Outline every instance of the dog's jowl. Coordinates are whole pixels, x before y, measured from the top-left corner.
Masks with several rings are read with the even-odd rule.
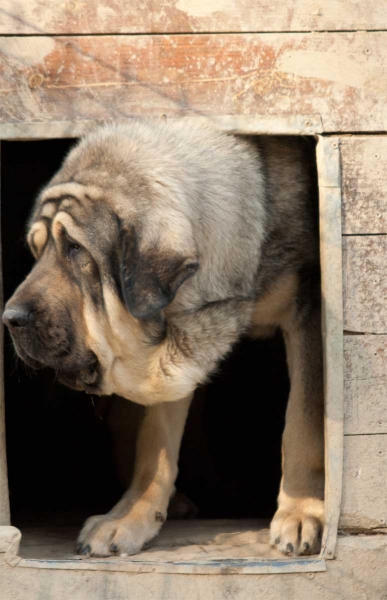
[[[28,243],[37,263],[6,305],[2,320],[9,327],[17,353],[31,368],[54,368],[65,385],[90,393],[104,395],[116,394],[147,407],[138,436],[136,463],[131,487],[108,514],[88,518],[78,538],[78,551],[84,555],[135,554],[158,533],[167,515],[169,501],[174,492],[180,444],[191,399],[197,386],[207,381],[219,363],[241,337],[268,335],[280,327],[285,339],[291,386],[283,438],[283,472],[277,510],[271,524],[271,543],[288,555],[318,553],[324,521],[324,465],[322,357],[316,179],[309,140],[301,138],[239,138],[190,121],[178,122],[140,122],[99,128],[81,140],[37,199],[28,228]]]

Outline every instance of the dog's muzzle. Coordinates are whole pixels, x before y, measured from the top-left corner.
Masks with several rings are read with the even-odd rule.
[[[30,304],[12,303],[7,305],[2,317],[2,321],[8,328],[12,337],[17,353],[24,362],[34,369],[51,368],[57,372],[59,381],[68,387],[89,393],[97,393],[102,377],[101,366],[95,353],[88,349],[79,350],[75,349],[75,342],[66,333],[65,328],[48,327],[54,331],[51,335],[47,335],[47,328],[39,319],[41,314]],[[41,340],[43,331],[46,337]]]

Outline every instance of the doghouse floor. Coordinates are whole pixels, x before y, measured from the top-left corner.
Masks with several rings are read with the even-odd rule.
[[[132,557],[115,557],[111,560],[122,562],[145,562],[150,563],[169,562],[188,562],[236,559],[278,559],[285,558],[278,551],[270,547],[269,540],[268,520],[190,520],[188,521],[170,521],[165,524],[160,534],[149,546],[146,550]],[[72,527],[61,527],[27,526],[21,528],[22,536],[20,551],[20,556],[26,559],[47,560],[88,560],[74,554],[75,542],[79,529]],[[106,558],[100,560],[106,563]]]

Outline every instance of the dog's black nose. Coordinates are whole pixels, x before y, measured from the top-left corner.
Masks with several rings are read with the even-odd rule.
[[[7,307],[2,316],[2,320],[4,324],[11,328],[24,327],[28,326],[32,321],[32,317],[33,313],[28,305],[12,305],[14,306]]]

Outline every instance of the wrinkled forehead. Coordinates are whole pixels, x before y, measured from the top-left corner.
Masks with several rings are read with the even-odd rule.
[[[51,186],[42,191],[36,202],[28,228],[27,239],[33,253],[39,255],[51,235],[54,239],[64,229],[75,240],[87,247],[94,247],[97,238],[100,246],[104,238],[109,238],[112,229],[117,223],[116,217],[103,200],[102,190],[97,187],[87,186],[74,182],[69,182]]]
[[[39,219],[53,219],[56,213],[63,209],[67,209],[71,208],[76,210],[77,206],[87,209],[90,204],[101,199],[102,192],[97,187],[85,186],[79,183],[73,182],[69,182],[51,186],[42,191],[37,199],[31,221],[35,222]]]

